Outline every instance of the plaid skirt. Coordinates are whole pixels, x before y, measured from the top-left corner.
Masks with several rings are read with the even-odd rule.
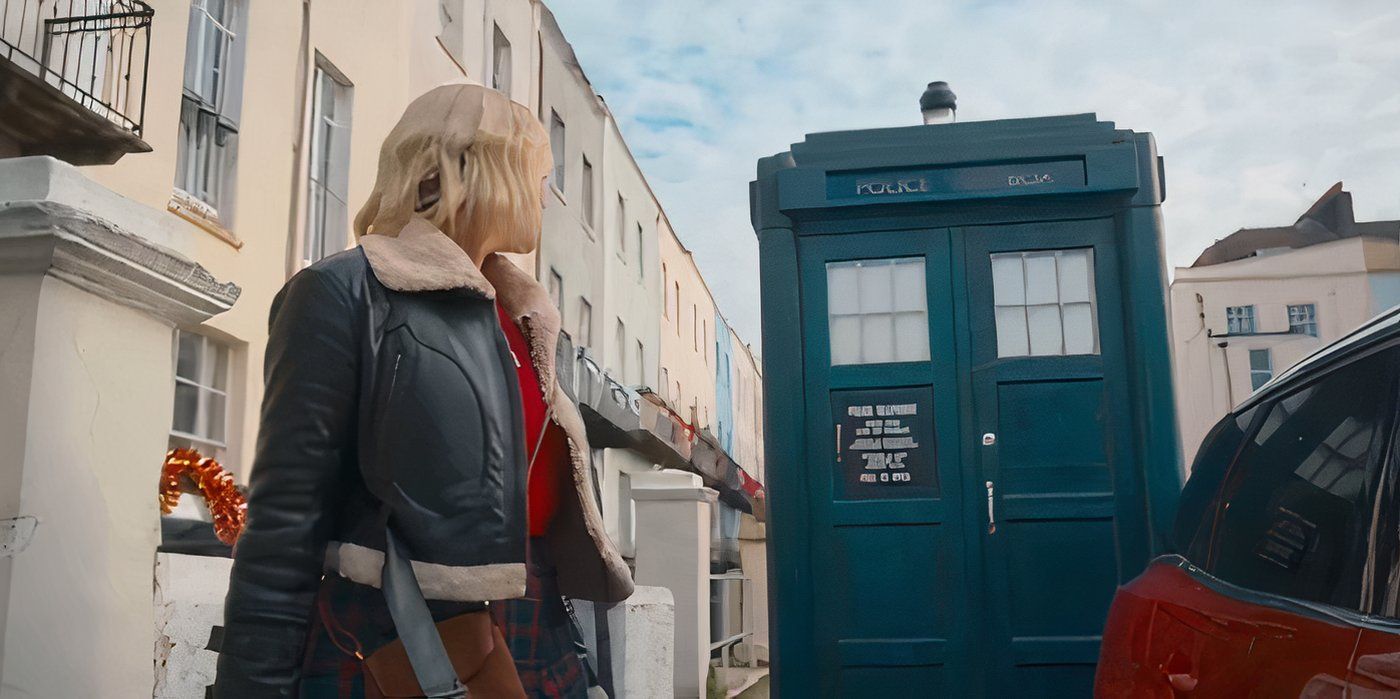
[[[488,605],[496,625],[502,630],[527,696],[544,698],[587,699],[588,678],[576,650],[572,623],[558,590],[557,575],[542,539],[530,539],[526,597]],[[397,637],[381,591],[329,573],[323,580],[305,647],[300,697],[307,699],[372,699],[374,688],[367,688],[361,658]],[[429,601],[430,610],[437,621],[482,609],[482,604]]]

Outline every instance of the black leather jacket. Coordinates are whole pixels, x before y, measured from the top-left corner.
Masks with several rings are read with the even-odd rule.
[[[359,583],[378,586],[387,524],[408,553],[425,596],[431,599],[486,600],[516,597],[525,591],[526,479],[522,411],[514,364],[491,299],[467,289],[405,293],[387,288],[376,279],[360,247],[324,259],[293,277],[273,301],[265,367],[266,386],[257,449],[251,474],[247,524],[236,547],[225,612],[225,639],[219,659],[216,697],[295,697],[309,621],[325,567]]]

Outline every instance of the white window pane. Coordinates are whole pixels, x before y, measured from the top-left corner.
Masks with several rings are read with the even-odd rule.
[[[994,301],[995,305],[1023,305],[1025,301],[1024,276],[1021,256],[1017,254],[1009,255],[993,255],[991,259],[992,263]]]
[[[172,428],[176,431],[192,434],[196,433],[197,429],[196,422],[197,418],[199,397],[197,388],[189,384],[177,382],[174,387],[175,391],[174,410]]]
[[[861,336],[860,332],[861,324],[859,316],[835,316],[830,318],[829,327],[832,365],[860,363]]]
[[[176,375],[194,381],[200,380],[199,362],[203,339],[200,335],[177,331],[178,343]]]
[[[1026,292],[1026,305],[1057,303],[1058,299],[1055,258],[1053,254],[1034,254],[1025,256]]]
[[[925,312],[908,312],[895,315],[895,361],[928,361],[930,357],[927,316]]]
[[[853,314],[859,312],[858,270],[853,263],[837,263],[827,265],[828,285],[828,311],[832,314]]]
[[[1096,352],[1095,329],[1093,322],[1091,305],[1087,303],[1077,303],[1063,305],[1063,319],[1065,354],[1092,354]]]
[[[1028,306],[1026,310],[1030,344],[1030,354],[1034,356],[1056,355],[1063,354],[1062,329],[1059,305],[1047,305],[1045,306]]]
[[[879,363],[895,361],[893,341],[893,316],[886,314],[863,316],[861,327],[861,358],[864,363]]]
[[[858,266],[860,297],[860,312],[865,313],[881,313],[890,312],[893,308],[892,265],[885,263],[867,263]]]
[[[1060,302],[1064,304],[1079,302],[1089,302],[1091,298],[1091,273],[1090,269],[1091,251],[1087,249],[1062,251],[1059,261],[1059,278]]]
[[[927,307],[924,260],[920,258],[898,261],[893,267],[894,311],[925,311]]]
[[[206,424],[201,435],[213,441],[223,442],[225,438],[225,396],[210,392],[204,392],[204,398],[207,411],[205,416]]]
[[[995,309],[998,356],[1005,357],[1026,356],[1029,352],[1025,313],[1024,307],[1020,306],[1000,307]]]

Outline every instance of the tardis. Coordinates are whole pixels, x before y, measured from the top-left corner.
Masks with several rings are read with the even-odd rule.
[[[779,697],[1090,696],[1105,615],[1117,586],[1136,576],[1163,547],[1182,480],[1169,365],[1162,227],[1163,169],[1152,138],[1085,114],[811,134],[784,153],[761,159],[750,187],[752,221],[760,243],[765,388],[773,687]]]

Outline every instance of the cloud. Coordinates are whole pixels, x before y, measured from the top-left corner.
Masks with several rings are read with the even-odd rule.
[[[721,309],[746,341],[759,344],[757,245],[748,220],[747,188],[757,158],[784,150],[809,132],[917,124],[917,98],[928,80],[947,79],[959,97],[960,121],[1089,112],[1125,128],[1153,132],[1166,163],[1169,199],[1164,206],[1168,265],[1187,266],[1206,245],[1240,227],[1289,224],[1319,195],[1339,179],[1353,192],[1359,219],[1400,218],[1400,41],[1400,12],[1391,0],[1335,2],[997,2],[932,3],[922,0],[751,3],[734,0],[555,0],[550,4],[592,82],[609,104],[683,242],[692,249]]]

